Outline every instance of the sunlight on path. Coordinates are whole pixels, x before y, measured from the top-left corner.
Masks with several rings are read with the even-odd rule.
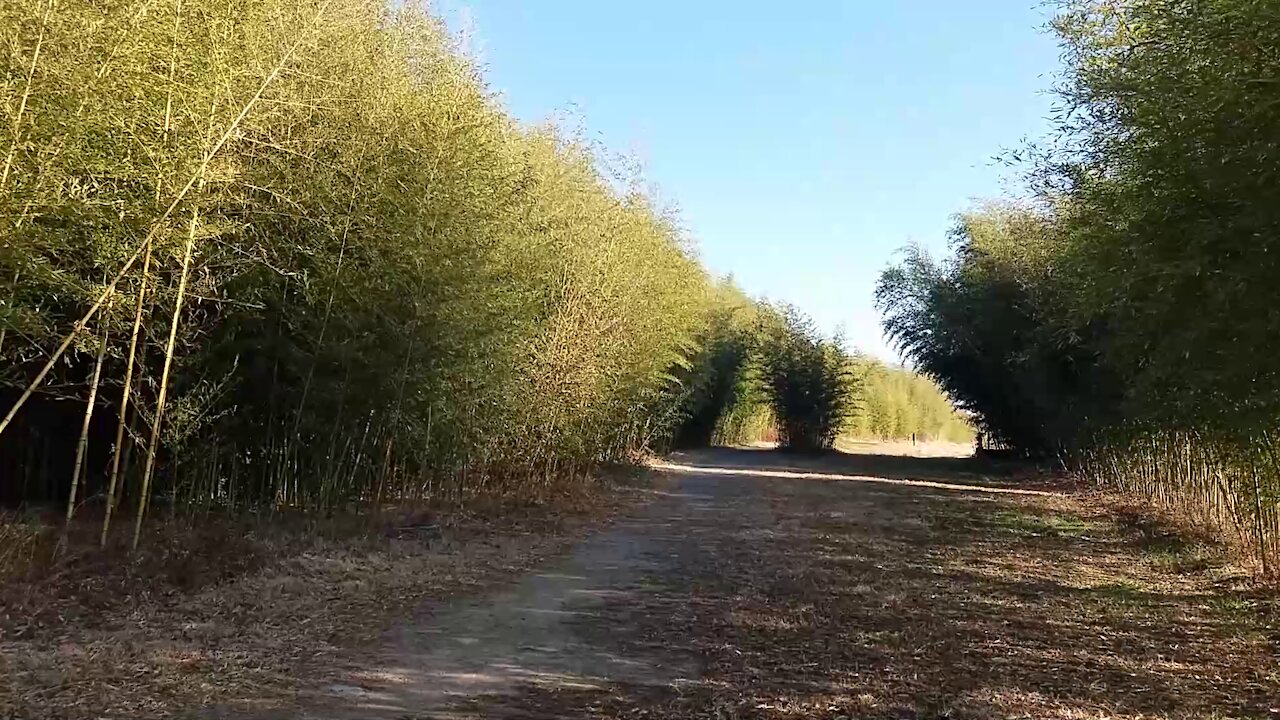
[[[705,467],[658,462],[652,465],[655,469],[667,472],[698,474],[733,475],[787,479],[810,479],[864,482],[972,492],[1043,496],[1056,496],[1058,493],[1048,491],[963,484],[944,483],[932,481],[888,478],[875,476],[774,470],[769,470],[754,468],[737,468]]]

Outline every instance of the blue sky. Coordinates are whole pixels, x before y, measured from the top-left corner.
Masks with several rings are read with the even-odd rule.
[[[901,246],[913,240],[941,252],[953,214],[1002,191],[1010,174],[992,162],[994,155],[1044,133],[1053,100],[1046,94],[1059,67],[1056,43],[1044,30],[1049,11],[1033,0],[829,0],[791,3],[705,0],[436,0],[452,27],[465,29],[470,52],[485,66],[487,79],[516,117],[533,123],[568,112],[614,151],[636,155],[665,200],[677,205],[706,265],[717,274],[731,273],[747,292],[796,304],[828,331],[842,326],[851,345],[893,359],[881,336],[872,298],[875,279]]]

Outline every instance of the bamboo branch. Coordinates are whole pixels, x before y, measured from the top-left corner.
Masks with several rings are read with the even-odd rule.
[[[31,63],[27,75],[24,88],[14,120],[12,132],[13,138],[12,143],[7,154],[3,170],[0,174],[0,190],[5,189],[12,165],[21,137],[21,122],[27,106],[35,73],[41,52],[48,21],[54,7],[54,0],[49,0],[45,8]]]

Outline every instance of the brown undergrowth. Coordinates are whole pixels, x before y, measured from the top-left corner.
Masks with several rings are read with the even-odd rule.
[[[290,513],[233,517],[213,515],[157,518],[136,555],[129,553],[123,535],[103,551],[96,548],[97,523],[86,517],[66,535],[34,514],[0,519],[5,577],[0,585],[0,718],[171,717],[213,704],[284,705],[303,682],[315,682],[342,665],[346,656],[377,638],[388,624],[424,601],[477,592],[553,556],[638,497],[627,487],[641,480],[633,473],[611,473],[609,482],[579,487],[536,506],[500,500],[477,501],[464,506],[387,510],[375,518],[353,515],[317,519]]]

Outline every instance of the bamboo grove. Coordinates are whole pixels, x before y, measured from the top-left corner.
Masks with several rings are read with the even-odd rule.
[[[551,129],[521,129],[505,116],[435,19],[413,7],[358,0],[172,0],[111,3],[36,0],[5,4],[0,24],[6,36],[3,216],[5,407],[6,497],[63,496],[85,471],[84,493],[129,496],[142,512],[147,501],[330,508],[351,500],[536,489],[552,473],[574,474],[586,462],[622,456],[664,429],[653,425],[701,318],[708,283],[673,223],[625,178],[604,175],[590,148]]]
[[[1276,312],[1280,260],[1280,4],[1254,0],[1073,0],[1062,5],[1054,25],[1065,50],[1055,137],[1014,155],[1027,170],[1027,196],[989,204],[959,218],[953,233],[954,256],[940,262],[913,248],[882,276],[878,294],[886,329],[919,369],[933,377],[993,438],[1030,453],[1058,457],[1092,477],[1146,497],[1170,512],[1218,531],[1266,574],[1274,574],[1280,561],[1280,359],[1280,316]]]
[[[777,442],[782,448],[799,451],[829,450],[839,438],[878,440],[915,439],[969,443],[974,430],[933,381],[905,368],[892,366],[870,356],[847,352],[840,337],[824,337],[809,318],[792,306],[749,300],[730,284],[721,283],[696,357],[685,382],[686,391],[673,441],[680,446],[748,444],[756,441]]]
[[[844,430],[857,403],[859,389],[853,371],[855,359],[845,349],[840,338],[825,338],[808,318],[793,306],[748,300],[730,284],[723,284],[702,344],[703,351],[695,361],[673,440],[676,445],[739,444],[762,440],[777,442],[783,449],[805,452],[830,449]]]
[[[602,149],[553,127],[523,127],[508,117],[438,19],[415,4],[359,0],[14,0],[0,5],[0,413],[0,503],[64,502],[67,520],[91,507],[102,516],[101,543],[130,534],[136,546],[148,511],[279,508],[318,513],[424,499],[460,501],[483,494],[536,500],[595,466],[692,436],[703,442],[775,420],[757,380],[818,366],[802,383],[822,391],[822,417],[793,432],[796,444],[828,445],[843,389],[843,350],[813,333],[798,314],[779,312],[707,277],[673,216],[651,198],[637,173]],[[746,361],[745,328],[759,325],[772,317],[771,344],[790,365]]]
[[[854,357],[852,368],[856,402],[843,428],[843,434],[851,438],[878,440],[918,439],[970,444],[974,439],[974,430],[967,421],[951,404],[947,397],[933,381],[907,369],[888,365],[873,357]]]

